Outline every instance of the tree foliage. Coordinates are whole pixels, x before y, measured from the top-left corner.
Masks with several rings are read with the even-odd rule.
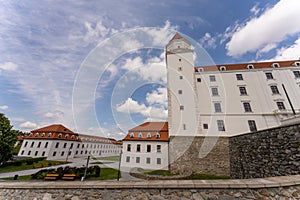
[[[10,123],[9,119],[5,117],[5,115],[1,113],[0,114],[0,166],[11,158],[13,154],[13,150],[15,142],[17,141],[17,137],[19,133],[20,132],[12,129],[13,127]]]

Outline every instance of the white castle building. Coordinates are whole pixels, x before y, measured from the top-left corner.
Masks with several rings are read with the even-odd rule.
[[[170,136],[200,136],[209,135],[230,136],[279,126],[299,121],[300,105],[300,60],[253,63],[239,64],[231,64],[212,66],[206,66],[194,67],[194,53],[189,42],[177,33],[171,40],[166,48],[166,56],[168,79],[168,110],[169,132]]]
[[[103,137],[94,136],[75,133],[70,130],[62,125],[58,124],[55,124],[38,129],[34,130],[24,136],[22,145],[18,154],[18,156],[23,157],[46,157],[47,160],[66,160],[71,158],[92,156],[96,157],[115,156],[120,155],[122,148],[122,143],[115,140]]]

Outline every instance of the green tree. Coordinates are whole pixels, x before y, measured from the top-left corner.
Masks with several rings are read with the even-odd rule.
[[[0,166],[5,162],[9,160],[12,156],[13,155],[13,151],[14,145],[17,140],[17,138],[19,131],[13,130],[12,127],[13,127],[10,123],[9,119],[5,117],[5,115],[1,113],[0,114]]]

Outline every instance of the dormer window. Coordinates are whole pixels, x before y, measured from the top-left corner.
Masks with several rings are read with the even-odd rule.
[[[32,137],[33,135],[33,133],[30,133],[29,136]]]
[[[160,137],[160,135],[157,131],[156,136],[156,138],[159,139]]]
[[[226,67],[225,66],[221,66],[220,69],[220,71],[226,71]]]
[[[203,68],[198,68],[198,72],[203,72]]]
[[[58,138],[62,138],[62,134],[60,132],[58,135]]]
[[[52,137],[52,133],[48,133],[48,137]]]
[[[42,137],[45,137],[45,133],[42,133]]]
[[[73,135],[72,134],[71,139],[74,139],[76,137]]]
[[[151,134],[150,132],[147,134],[147,138],[151,138]]]
[[[39,135],[39,133],[37,133],[36,132],[35,137],[38,137]]]
[[[130,138],[134,138],[134,133],[131,133],[130,136]]]
[[[249,70],[254,69],[254,65],[250,64],[248,66],[247,64],[247,69],[251,69]]]
[[[139,133],[138,136],[138,138],[142,138],[142,133]]]
[[[272,66],[274,68],[279,68],[280,67],[279,63],[273,63]]]
[[[294,66],[300,66],[300,62],[294,62]]]
[[[65,136],[66,140],[69,136],[69,134],[66,134]]]

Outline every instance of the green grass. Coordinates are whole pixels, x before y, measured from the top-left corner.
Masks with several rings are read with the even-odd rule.
[[[175,175],[171,173],[167,170],[155,170],[153,171],[149,171],[145,172],[145,174],[154,175],[170,176],[171,176]]]
[[[100,175],[100,177],[88,177],[87,180],[104,180],[117,179],[118,174],[118,170],[110,168],[101,168]]]
[[[32,180],[31,177],[31,175],[27,175],[25,176],[20,176],[16,179],[19,180]],[[2,180],[14,180],[14,177],[10,177],[8,178],[0,178]]]
[[[8,172],[19,171],[23,170],[34,169],[34,165],[38,164],[39,165],[43,165],[48,164],[50,168],[50,164],[52,166],[60,164],[65,164],[64,162],[58,161],[42,160],[44,161],[40,161],[31,165],[27,165],[26,163],[21,164],[23,165],[17,166],[12,166],[0,167],[0,173]]]
[[[192,175],[189,179],[196,180],[203,180],[218,179],[230,179],[230,177],[228,176],[219,176],[215,175],[203,174],[194,174],[196,175]]]

